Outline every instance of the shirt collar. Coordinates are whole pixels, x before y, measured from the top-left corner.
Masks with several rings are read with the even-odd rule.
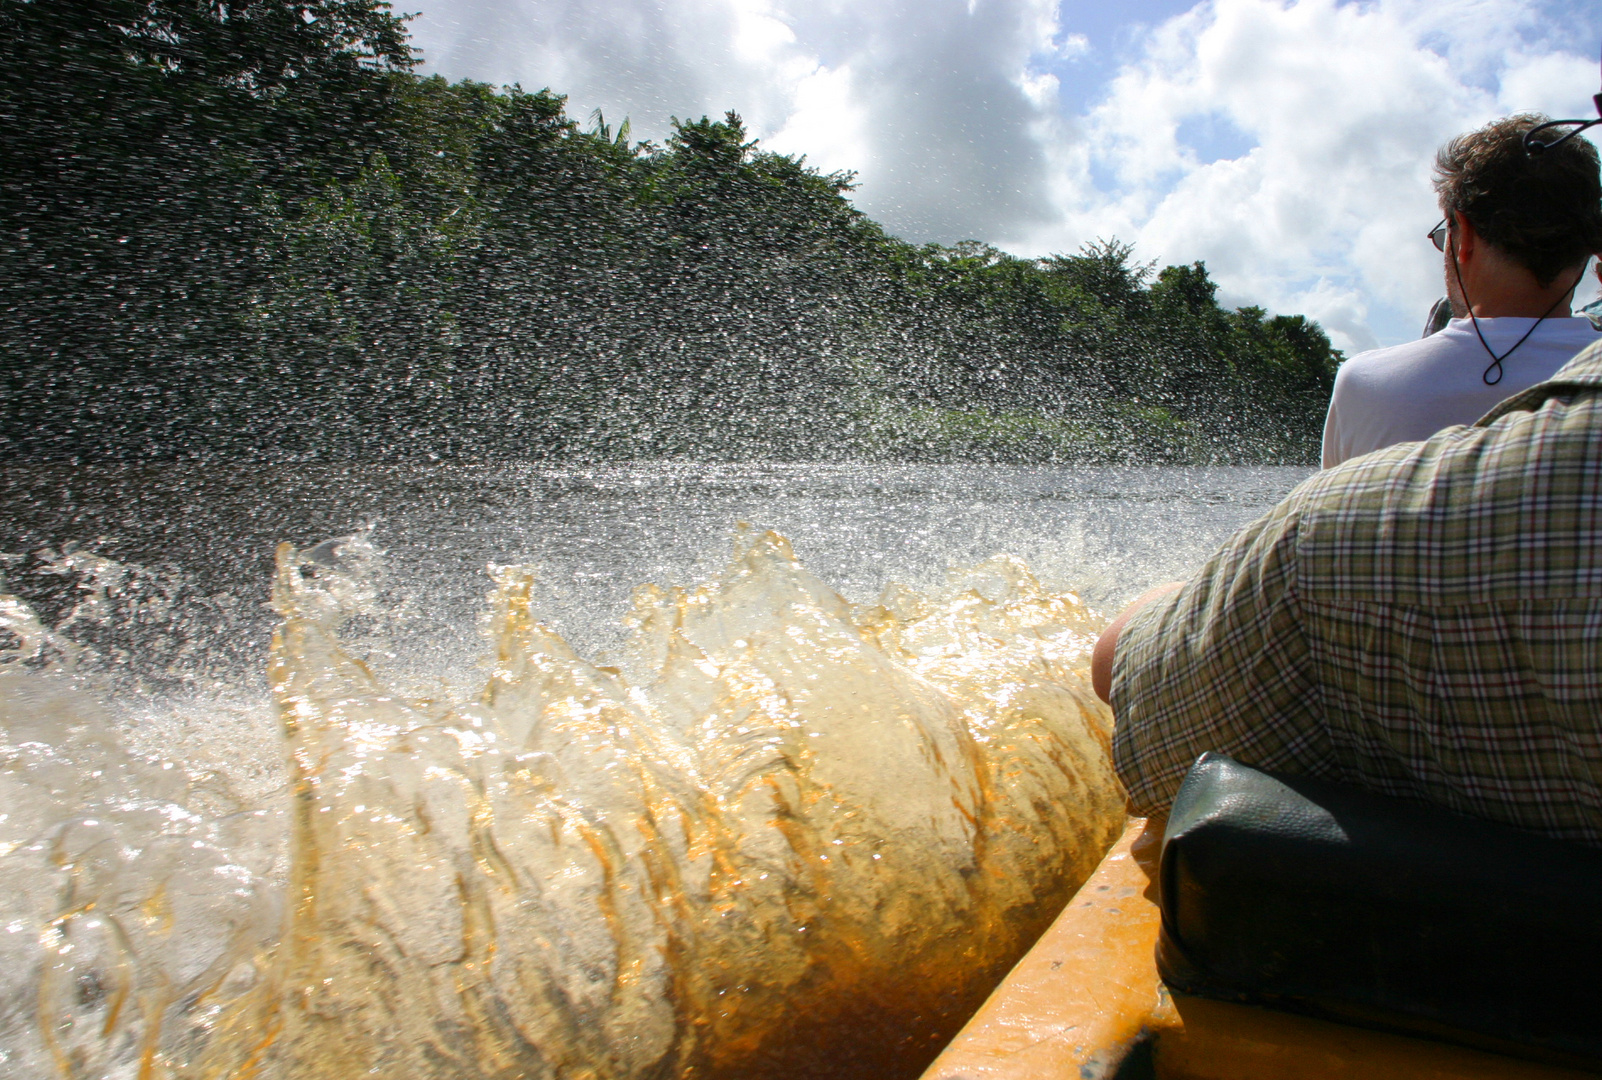
[[[1502,401],[1477,422],[1475,426],[1487,426],[1503,416],[1516,411],[1533,411],[1550,398],[1580,391],[1602,391],[1602,341],[1587,347],[1571,359],[1549,379]]]

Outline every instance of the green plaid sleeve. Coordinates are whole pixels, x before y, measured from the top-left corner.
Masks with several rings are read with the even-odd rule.
[[[1296,565],[1300,501],[1295,495],[1237,534],[1182,589],[1139,610],[1121,632],[1115,656],[1111,697],[1117,723],[1114,738],[1114,763],[1138,813],[1166,811],[1193,759],[1207,750],[1221,751],[1259,767],[1323,775],[1329,768],[1328,737],[1319,720],[1314,668],[1303,633]]]
[[[1167,808],[1194,757],[1214,749],[1263,768],[1322,776],[1602,848],[1602,484],[1602,347],[1591,346],[1540,387],[1510,399],[1473,427],[1450,427],[1421,442],[1396,445],[1314,475],[1271,512],[1233,537],[1183,589],[1135,614],[1120,636],[1113,667],[1114,761],[1135,806],[1146,813]]]

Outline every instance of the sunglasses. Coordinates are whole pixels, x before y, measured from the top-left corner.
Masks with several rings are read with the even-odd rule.
[[[1438,251],[1445,252],[1449,231],[1448,220],[1444,219],[1426,235]]]

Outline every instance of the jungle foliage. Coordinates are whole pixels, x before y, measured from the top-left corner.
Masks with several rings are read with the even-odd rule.
[[[1317,325],[1301,317],[1220,308],[1203,264],[1155,269],[1114,239],[1039,261],[1015,258],[979,243],[914,246],[890,236],[849,204],[850,174],[825,174],[752,142],[736,114],[676,122],[665,146],[634,142],[599,114],[575,123],[560,95],[417,76],[403,21],[376,0],[0,0],[0,455],[13,458],[307,460],[712,458],[1311,462],[1338,355]]]

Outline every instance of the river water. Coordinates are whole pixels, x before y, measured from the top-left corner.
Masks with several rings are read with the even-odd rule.
[[[1190,572],[1220,540],[1285,494],[1308,470],[645,465],[437,467],[49,467],[0,469],[0,863],[12,888],[0,893],[0,1068],[9,1076],[768,1077],[913,1075],[1048,921],[1120,828],[1122,800],[1105,757],[1110,717],[1088,692],[1085,654],[1106,613],[1145,587]]]

